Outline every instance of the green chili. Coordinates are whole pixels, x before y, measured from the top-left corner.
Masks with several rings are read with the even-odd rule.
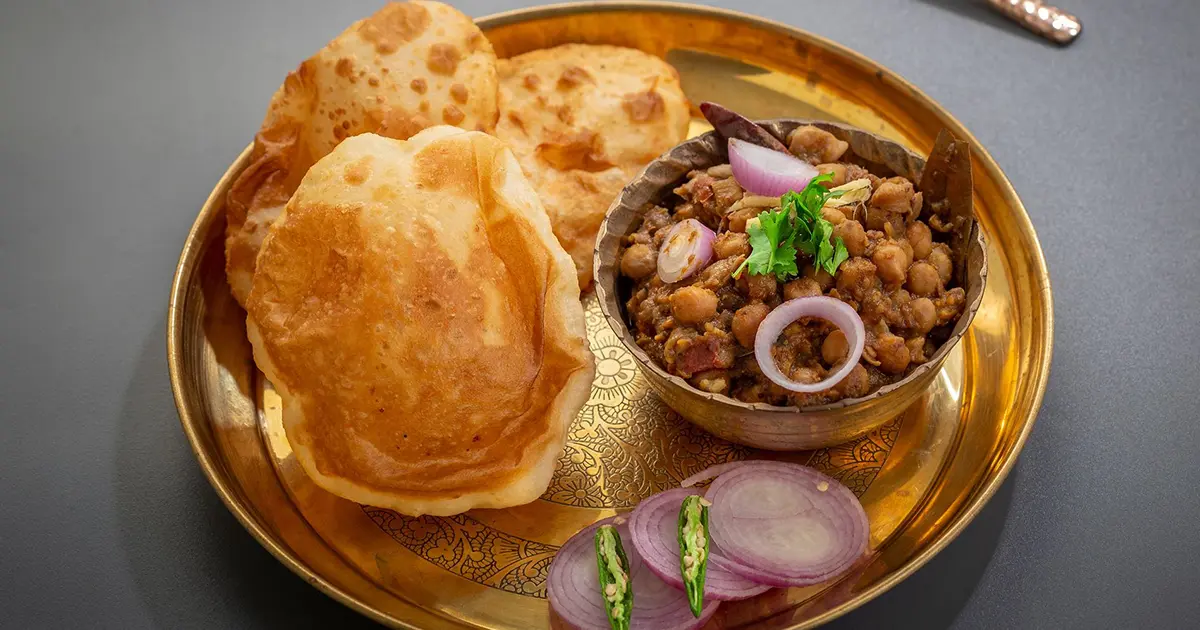
[[[617,529],[611,525],[603,525],[596,530],[595,539],[600,588],[608,617],[612,630],[629,630],[633,601],[633,595],[630,580],[630,566]]]
[[[678,523],[678,538],[680,550],[681,570],[690,607],[694,616],[699,618],[702,610],[707,567],[709,543],[708,532],[709,502],[697,495],[692,495],[685,498],[680,509]]]

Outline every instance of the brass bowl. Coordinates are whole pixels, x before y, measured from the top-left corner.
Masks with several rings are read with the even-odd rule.
[[[682,417],[725,440],[761,449],[788,451],[822,448],[854,440],[904,412],[930,386],[949,353],[964,336],[982,301],[987,274],[986,243],[972,211],[968,144],[958,143],[960,169],[948,170],[951,214],[971,218],[963,242],[956,244],[956,276],[967,294],[966,308],[947,339],[929,360],[913,369],[906,377],[864,396],[821,405],[801,407],[742,402],[725,395],[701,391],[657,364],[638,346],[628,325],[619,267],[621,240],[636,230],[646,209],[668,196],[690,171],[727,163],[726,143],[714,130],[684,142],[649,164],[615,199],[599,231],[595,256],[595,287],[604,315],[626,348],[632,354],[653,390]],[[797,119],[778,119],[759,123],[784,143],[791,130],[803,125],[815,125],[850,143],[851,151],[867,161],[919,183],[927,161],[901,144],[848,125]],[[952,138],[948,135],[934,150],[953,157]]]

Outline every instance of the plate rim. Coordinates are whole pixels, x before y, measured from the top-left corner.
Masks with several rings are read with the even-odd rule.
[[[724,8],[658,0],[588,0],[580,2],[554,3],[494,13],[473,20],[482,28],[492,28],[564,14],[640,10],[731,19],[810,41],[888,77],[923,103],[959,135],[971,143],[980,163],[993,174],[1005,203],[1015,211],[1019,231],[1035,246],[1028,254],[1038,284],[1044,287],[1040,308],[1044,323],[1042,352],[1033,358],[1034,370],[1026,376],[1037,381],[1031,401],[1031,410],[1022,430],[1008,447],[999,468],[935,540],[888,575],[844,603],[791,626],[789,630],[817,627],[856,609],[889,590],[923,566],[959,536],[1006,481],[1039,416],[1047,389],[1053,353],[1054,323],[1052,286],[1042,246],[1026,209],[1004,171],[973,134],[942,105],[898,73],[863,54],[823,36],[768,18]],[[243,148],[211,190],[187,234],[171,284],[166,326],[168,373],[179,419],[190,447],[205,476],[225,506],[260,545],[295,574],[340,603],[377,622],[394,627],[419,630],[417,626],[372,607],[327,580],[267,532],[238,500],[221,464],[204,448],[191,411],[192,402],[184,387],[184,364],[181,358],[184,305],[188,290],[187,282],[199,261],[204,238],[225,204],[221,194],[244,167],[252,149],[252,143]]]

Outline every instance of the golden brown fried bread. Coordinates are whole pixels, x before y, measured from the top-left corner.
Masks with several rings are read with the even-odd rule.
[[[285,431],[301,465],[318,485],[344,498],[411,514],[453,515],[476,507],[499,508],[532,502],[547,488],[570,422],[588,397],[593,374],[574,266],[555,238],[538,199],[510,151],[495,137],[440,125],[401,142],[368,133],[348,139],[312,167],[265,240],[247,304],[247,326],[256,362],[282,396]]]
[[[575,261],[581,288],[591,283],[594,245],[599,226],[611,201],[644,165],[684,139],[689,123],[689,107],[674,68],[659,58],[637,50],[611,46],[571,44],[537,50],[499,62],[501,115],[495,133],[511,146],[545,205],[556,235]]]
[[[255,139],[250,163],[232,187],[227,200],[226,273],[235,298],[244,306],[262,239],[310,166],[331,151],[341,140],[367,131],[403,140],[428,127],[442,123],[492,132],[497,116],[496,58],[491,45],[469,18],[443,3],[415,0],[389,3],[372,16],[351,26],[289,75],[272,100],[265,119]]]

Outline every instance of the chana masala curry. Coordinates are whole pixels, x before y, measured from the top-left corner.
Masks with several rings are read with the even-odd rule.
[[[913,181],[887,173],[853,153],[848,143],[815,126],[801,126],[787,135],[787,154],[735,139],[730,142],[730,163],[692,171],[671,196],[646,210],[641,226],[624,240],[619,267],[621,275],[633,281],[625,310],[637,343],[658,365],[704,392],[723,394],[744,402],[805,406],[861,397],[901,379],[932,356],[964,312],[967,297],[955,271],[949,207],[926,203]],[[813,295],[834,298],[858,313],[865,335],[859,359],[842,379],[818,392],[792,391],[766,375],[754,349],[760,326],[779,306]],[[787,324],[769,346],[770,357],[783,377],[797,383],[819,383],[843,369],[851,349],[844,331],[823,317],[800,317]],[[788,164],[762,167],[773,159],[804,162],[817,175],[777,196],[750,193],[747,188],[774,193],[786,189]]]

